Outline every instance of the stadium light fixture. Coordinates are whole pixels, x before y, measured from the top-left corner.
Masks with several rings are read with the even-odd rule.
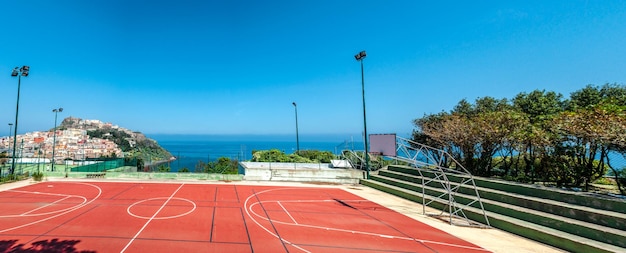
[[[22,76],[26,77],[29,75],[29,71],[30,67],[28,66],[22,66],[21,68],[15,67],[12,72],[11,76],[16,77],[17,75],[18,79],[17,99],[16,106],[15,120],[14,125],[15,125],[14,132],[13,146],[12,159],[12,163],[9,174],[11,178],[15,178],[14,177],[16,161],[17,139],[18,124],[19,102],[20,94],[21,78]]]
[[[355,59],[360,62],[361,70],[362,89],[363,109],[364,132],[364,153],[365,159],[366,175],[366,179],[369,179],[370,175],[369,163],[368,146],[368,138],[366,120],[366,110],[365,99],[364,80],[363,61],[366,56],[366,51],[362,51],[355,55]]]
[[[359,61],[365,58],[366,56],[366,51],[363,51],[359,52],[356,56],[355,54],[355,58],[358,62]]]

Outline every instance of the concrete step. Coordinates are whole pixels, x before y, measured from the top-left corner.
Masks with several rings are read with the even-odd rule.
[[[481,198],[485,210],[493,212],[534,223],[598,241],[611,244],[622,247],[626,247],[626,231],[577,220],[519,206],[513,204],[509,204],[487,199]],[[370,177],[372,179],[411,190],[419,194],[424,190],[428,195],[437,196],[444,194],[442,197],[444,200],[448,198],[446,190],[437,187],[425,186],[401,179],[386,177],[384,173]],[[466,205],[475,200],[475,196],[457,192],[454,199],[458,203]],[[474,203],[473,206],[480,209],[479,203]],[[412,175],[407,175],[406,179],[411,179]],[[483,222],[482,218],[476,221]]]
[[[507,192],[499,190],[482,187],[477,187],[481,199],[488,199],[544,212],[569,218],[579,220],[612,228],[626,231],[626,214],[622,213],[592,208],[549,199],[546,199]],[[379,175],[421,184],[421,178],[412,174],[407,174],[395,171],[380,171]],[[469,195],[473,195],[474,189],[467,186],[461,186],[458,191]],[[438,180],[434,180],[429,186],[435,187],[442,182]],[[453,185],[458,185],[457,183],[449,182]]]
[[[494,212],[486,211],[491,226],[515,234],[543,243],[572,252],[624,252],[624,248],[586,238],[522,220],[500,214]],[[371,179],[362,179],[361,184],[410,200],[418,203],[422,202],[421,194],[404,188],[387,184]],[[481,210],[471,207],[466,207],[463,212],[471,219],[481,218],[483,214]]]
[[[599,194],[586,192],[576,192],[559,189],[554,187],[550,187],[534,184],[527,184],[508,181],[490,178],[477,177],[473,177],[476,186],[491,189],[498,189],[510,193],[516,193],[521,195],[553,200],[565,203],[597,209],[626,214],[626,200]],[[419,176],[419,172],[414,167],[393,165],[386,168],[387,170],[400,172]],[[450,181],[458,181],[462,178],[467,178],[461,175],[457,175],[447,174]],[[426,171],[422,170],[423,175],[429,173]]]

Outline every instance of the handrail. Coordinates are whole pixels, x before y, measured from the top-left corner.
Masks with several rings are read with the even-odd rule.
[[[472,221],[468,219],[463,210],[477,204],[483,213],[484,221],[480,221],[490,228],[490,224],[473,177],[471,173],[462,166],[454,157],[444,150],[435,148],[400,137],[396,137],[396,156],[385,156],[387,157],[408,163],[414,166],[422,178],[422,195],[423,213],[426,214],[426,206],[436,201],[443,201],[447,203],[449,219],[449,223],[455,225],[478,226],[483,228],[483,224]],[[464,186],[471,187],[475,194],[469,203],[465,204],[458,203],[455,199],[459,189]],[[433,182],[440,183],[445,192],[426,202],[425,186]],[[459,175],[452,178],[458,178],[457,182],[451,182],[448,175]],[[431,177],[425,176],[422,172],[429,172],[435,175]],[[455,223],[456,219],[460,219],[465,220],[463,224]],[[445,208],[440,213],[432,216],[444,216]],[[454,167],[445,166],[448,160]]]
[[[359,156],[357,153],[352,150],[343,150],[342,152],[342,156],[344,156],[349,162],[350,160],[351,165],[355,165],[355,163],[349,158],[356,158],[358,161],[358,166],[360,166],[356,169],[360,169],[363,170],[365,161],[363,157]],[[346,154],[350,156],[346,158]]]

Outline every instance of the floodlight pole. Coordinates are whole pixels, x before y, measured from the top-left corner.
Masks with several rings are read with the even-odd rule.
[[[365,100],[364,79],[363,60],[366,56],[366,51],[362,51],[355,55],[355,59],[360,62],[361,69],[362,89],[363,109],[364,131],[364,144],[365,152],[364,150],[365,159],[366,175],[366,179],[369,179],[370,175],[369,163],[368,146],[368,138],[366,120],[366,111]]]
[[[7,157],[8,155],[11,151],[11,147],[10,138],[12,134],[12,131],[13,123],[8,123],[10,131],[9,132],[8,148]]]
[[[54,166],[55,168],[55,156],[56,138],[56,134],[57,120],[57,116],[58,112],[62,112],[63,110],[63,108],[57,108],[59,109],[55,109],[51,110],[55,113],[55,123],[53,131],[53,145],[52,152],[51,167],[51,171],[55,171]]]
[[[296,154],[299,154],[299,141],[298,124],[298,119],[297,108],[297,104],[294,102],[292,102],[293,105],[295,110],[295,114],[296,128],[296,139],[297,149]]]
[[[19,103],[20,94],[21,80],[21,76],[25,76],[25,77],[29,75],[29,66],[22,66],[21,68],[17,67],[14,68],[12,72],[11,76],[17,76],[18,78],[17,100],[16,105],[15,122],[13,146],[12,159],[12,165],[10,169],[10,177],[14,179],[14,175],[16,163],[17,138],[18,121]]]

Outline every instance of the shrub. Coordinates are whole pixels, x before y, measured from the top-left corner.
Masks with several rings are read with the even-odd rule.
[[[43,172],[39,171],[34,171],[36,172],[33,172],[32,176],[33,180],[38,181],[42,181],[44,175]]]

